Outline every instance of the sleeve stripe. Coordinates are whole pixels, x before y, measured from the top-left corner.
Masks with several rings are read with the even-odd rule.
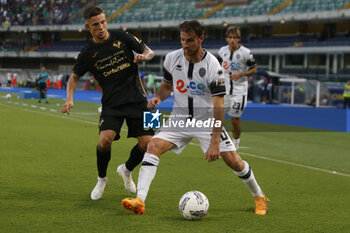
[[[221,92],[219,93],[215,93],[211,95],[213,96],[226,95],[226,92]]]
[[[164,76],[163,80],[169,83],[172,82],[173,78],[171,74],[170,75],[170,71],[169,73],[165,68],[164,66],[163,69]]]

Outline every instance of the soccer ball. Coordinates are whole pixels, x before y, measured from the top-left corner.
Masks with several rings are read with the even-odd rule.
[[[11,98],[11,94],[7,94],[6,97],[7,101],[8,100]]]
[[[184,218],[194,220],[199,219],[203,217],[207,214],[209,207],[209,202],[207,197],[202,193],[198,191],[189,191],[182,196],[179,202],[179,210],[180,212]]]
[[[102,111],[102,107],[98,107],[98,112],[100,115]]]

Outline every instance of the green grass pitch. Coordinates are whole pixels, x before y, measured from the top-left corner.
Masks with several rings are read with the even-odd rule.
[[[202,151],[194,140],[180,156],[168,151],[161,159],[156,176],[153,182],[146,203],[146,213],[142,216],[134,215],[121,207],[121,200],[130,195],[124,189],[122,181],[115,171],[117,166],[127,159],[131,148],[135,145],[136,139],[126,139],[126,130],[122,131],[121,140],[113,143],[112,156],[108,170],[109,183],[101,200],[97,201],[90,200],[90,193],[96,182],[97,175],[95,150],[98,140],[98,104],[76,101],[71,115],[67,116],[59,113],[64,100],[51,99],[49,104],[38,104],[36,100],[19,99],[13,94],[10,102],[3,98],[6,93],[0,93],[0,232],[8,233],[19,232],[116,232],[120,233],[145,232],[155,233],[162,232],[241,232],[261,233],[310,232],[350,232],[350,134],[248,122],[243,123],[240,154],[252,167],[258,182],[271,201],[269,205],[269,212],[267,216],[257,216],[253,214],[254,205],[253,198],[244,185],[221,160],[209,164],[204,158]],[[183,219],[178,210],[178,203],[181,196],[189,190],[199,190],[208,197],[210,204],[208,215],[199,221],[190,221]],[[132,174],[137,182],[138,166]]]

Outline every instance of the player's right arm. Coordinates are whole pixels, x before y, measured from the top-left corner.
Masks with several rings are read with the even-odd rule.
[[[73,96],[77,86],[80,76],[74,73],[72,73],[68,81],[67,86],[67,95],[66,100],[61,110],[62,113],[65,113],[70,114],[71,110],[72,107],[73,109]]]
[[[156,95],[156,96],[149,100],[148,104],[148,108],[151,109],[155,109],[156,105],[158,105],[164,100],[168,98],[173,90],[173,85],[172,83],[163,81],[162,84],[159,89]]]

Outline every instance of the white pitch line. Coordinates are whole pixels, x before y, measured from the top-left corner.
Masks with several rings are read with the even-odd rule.
[[[335,171],[324,169],[306,165],[286,161],[267,157],[248,153],[244,152],[240,152],[240,154],[260,159],[262,159],[275,162],[289,165],[308,169],[323,172],[330,174],[348,177],[350,177],[350,174],[347,174]],[[66,116],[59,116],[44,112],[31,110],[28,109],[27,111],[51,116],[58,118],[64,119],[85,123],[96,125],[98,123],[96,122],[72,118],[70,118]],[[18,109],[17,107],[9,105],[1,104],[0,102],[0,106],[1,105]],[[196,146],[201,146],[197,143],[189,143],[189,145]],[[122,132],[127,130],[122,128]]]
[[[335,171],[319,168],[307,165],[300,164],[292,162],[285,161],[283,160],[275,159],[263,156],[252,154],[244,152],[239,152],[239,154],[240,154],[256,158],[266,160],[284,164],[295,166],[308,169],[313,170],[319,171],[335,175],[345,176],[346,177],[350,177],[350,174],[347,174]],[[195,143],[188,143],[191,145],[196,146],[200,146],[199,144]]]
[[[240,154],[241,154],[252,157],[266,160],[285,164],[309,169],[323,172],[341,176],[350,177],[350,174],[347,174],[335,171],[319,168],[307,165],[300,164],[277,159],[267,157],[253,154],[248,153],[244,152],[240,152]]]
[[[75,112],[74,115],[98,115],[99,114],[96,110],[96,113],[90,112]]]

